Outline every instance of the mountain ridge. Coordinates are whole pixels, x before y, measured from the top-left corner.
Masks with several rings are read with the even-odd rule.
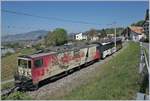
[[[9,35],[3,36],[1,38],[3,43],[4,42],[9,42],[18,41],[23,40],[21,41],[35,40],[39,40],[37,39],[42,38],[46,36],[49,31],[43,30],[34,30],[36,31],[32,31],[24,33],[17,34],[13,35]]]

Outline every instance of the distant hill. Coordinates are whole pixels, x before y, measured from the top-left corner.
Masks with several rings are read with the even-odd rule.
[[[37,31],[33,31],[25,33],[12,35],[2,36],[1,38],[2,42],[8,42],[21,41],[35,40],[39,40],[37,39],[42,38],[47,35],[48,31],[42,30],[35,30]]]

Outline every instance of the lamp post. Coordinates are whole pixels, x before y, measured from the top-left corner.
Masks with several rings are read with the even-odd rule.
[[[114,39],[115,43],[115,52],[116,50],[116,29],[117,31],[116,26],[116,22],[111,23],[113,24],[108,24],[106,25],[111,25],[113,29],[113,25],[114,27],[115,41]]]
[[[115,40],[115,51],[116,49],[116,22],[114,22],[114,28]]]

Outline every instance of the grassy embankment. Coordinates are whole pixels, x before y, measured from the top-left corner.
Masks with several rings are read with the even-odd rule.
[[[17,66],[17,56],[27,54],[29,54],[35,51],[35,49],[27,48],[26,49],[22,49],[22,50],[18,52],[5,57],[2,57],[1,60],[1,80],[3,81],[8,80],[13,78],[14,72]],[[14,84],[12,83],[8,83],[0,86],[3,88],[8,88],[6,87],[11,86]]]
[[[35,49],[27,48],[26,49],[22,49],[22,50],[18,52],[5,57],[2,57],[1,63],[2,63],[1,69],[2,73],[1,71],[1,77],[2,81],[10,79],[14,78],[13,77],[14,70],[16,69],[17,65],[17,56],[21,55],[26,54],[32,53],[34,50]]]
[[[149,50],[146,48],[144,48],[144,50],[146,54],[146,56],[149,62]]]
[[[109,100],[122,99],[120,100],[126,99],[124,100],[131,99],[135,99],[137,91],[139,90],[139,86],[137,83],[139,77],[138,72],[139,58],[140,48],[138,43],[136,43],[130,42],[129,46],[120,53],[115,57],[108,62],[107,64],[103,64],[101,67],[100,71],[96,71],[98,72],[90,75],[95,75],[95,76],[92,80],[91,78],[91,82],[86,85],[82,86],[81,86],[64,96],[59,98],[54,98],[57,99],[77,99],[75,100],[84,99],[84,100],[91,99],[100,99]],[[50,96],[49,98],[51,98]]]

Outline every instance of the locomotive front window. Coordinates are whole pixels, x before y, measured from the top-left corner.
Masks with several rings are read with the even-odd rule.
[[[31,61],[28,61],[28,68],[31,68]]]
[[[31,61],[28,60],[18,59],[18,66],[24,68],[31,68]]]
[[[37,67],[37,68],[42,66],[43,64],[43,60],[41,59],[36,60],[34,62],[34,66]]]

